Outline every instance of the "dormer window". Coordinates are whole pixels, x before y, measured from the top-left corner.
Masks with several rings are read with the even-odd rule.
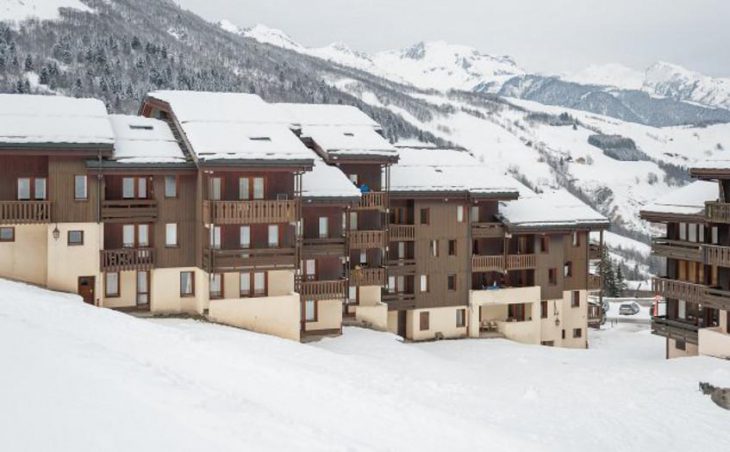
[[[153,126],[147,125],[129,125],[129,128],[132,130],[144,130],[151,131],[153,130]]]
[[[271,142],[271,138],[269,137],[250,137],[249,139],[252,141],[267,142]]]

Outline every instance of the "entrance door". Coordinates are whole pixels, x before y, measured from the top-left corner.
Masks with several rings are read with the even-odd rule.
[[[407,318],[406,316],[407,312],[405,311],[398,311],[398,330],[397,334],[403,338],[406,338],[406,324]]]
[[[95,281],[95,277],[91,276],[84,277],[78,277],[78,286],[77,293],[82,297],[84,302],[88,304],[94,305],[95,303],[94,293]]]

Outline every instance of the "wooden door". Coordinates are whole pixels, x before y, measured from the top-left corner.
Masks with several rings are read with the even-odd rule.
[[[406,338],[406,322],[407,318],[406,316],[407,312],[405,311],[398,311],[398,335],[404,338]]]
[[[79,295],[83,298],[84,303],[94,305],[95,303],[94,293],[95,281],[95,277],[91,276],[84,277],[78,277],[78,287],[77,291]]]

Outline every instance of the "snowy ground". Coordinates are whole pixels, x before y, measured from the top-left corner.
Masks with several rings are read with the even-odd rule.
[[[105,451],[190,450],[449,450],[560,451],[619,450],[654,451],[677,450],[730,451],[730,412],[719,409],[696,389],[700,380],[730,387],[730,362],[703,357],[664,361],[664,343],[640,325],[623,325],[591,335],[591,350],[568,350],[519,345],[501,340],[467,340],[405,345],[392,335],[351,328],[341,338],[305,345],[225,327],[185,320],[149,321],[83,305],[76,296],[52,294],[46,291],[0,280],[0,353],[3,363],[0,377],[0,436],[3,450]]]

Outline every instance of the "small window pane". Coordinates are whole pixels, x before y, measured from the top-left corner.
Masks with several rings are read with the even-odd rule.
[[[328,217],[320,217],[319,220],[319,237],[322,238],[328,238],[329,234],[328,229]]]
[[[210,298],[218,298],[222,297],[222,274],[210,274]]]
[[[464,327],[465,325],[466,310],[464,309],[457,309],[456,314],[456,326],[459,327]]]
[[[143,224],[138,226],[138,247],[149,247],[149,225]]]
[[[134,189],[134,178],[130,177],[125,177],[122,181],[122,198],[129,199],[134,198],[135,194]]]
[[[135,246],[135,225],[123,225],[123,246],[126,248],[131,248]]]
[[[214,226],[210,228],[210,247],[213,249],[221,249],[221,230],[220,226]]]
[[[428,276],[426,275],[421,275],[420,278],[420,282],[421,292],[428,292]]]
[[[209,196],[211,200],[221,200],[221,178],[215,177],[210,179],[210,191]]]
[[[193,282],[193,272],[180,272],[180,294],[183,296],[190,296],[194,295]]]
[[[464,207],[462,206],[457,206],[457,222],[461,222],[460,223],[464,221]]]
[[[254,177],[253,180],[253,198],[256,200],[260,200],[264,199],[264,177]]]
[[[0,241],[3,242],[10,242],[14,241],[14,228],[12,227],[4,227],[0,228]]]
[[[85,200],[88,198],[87,187],[87,177],[84,175],[76,175],[75,178],[75,199],[80,200]]]
[[[247,177],[242,177],[240,178],[239,179],[239,199],[242,200],[249,200],[250,198],[249,187],[249,178]]]
[[[358,215],[355,211],[350,214],[350,229],[354,231],[358,229]]]
[[[17,200],[27,200],[31,199],[30,178],[18,178],[18,195]]]
[[[173,198],[177,197],[177,178],[174,176],[165,176],[165,197],[169,198]]]
[[[106,273],[105,280],[105,293],[107,297],[114,296],[118,296],[119,292],[119,273]]]
[[[251,233],[250,226],[241,226],[240,229],[240,247],[246,249],[250,248],[251,238]]]
[[[177,229],[177,223],[166,224],[166,246],[178,246]]]
[[[313,300],[307,300],[305,303],[305,318],[307,322],[311,322],[316,321],[316,302]]]
[[[35,200],[45,200],[47,197],[46,189],[47,185],[47,182],[45,178],[35,178]]]
[[[137,197],[140,199],[146,199],[147,197],[147,179],[145,178],[139,178],[138,181],[138,190]]]
[[[251,273],[240,273],[240,295],[245,297],[251,295]]]
[[[83,245],[84,239],[84,235],[83,231],[79,231],[78,230],[74,231],[68,231],[68,245],[70,246],[74,246]]]
[[[269,247],[274,248],[279,246],[279,229],[278,225],[269,225],[268,230],[268,243]]]
[[[254,291],[255,295],[266,295],[265,278],[265,272],[258,272],[254,274]]]

